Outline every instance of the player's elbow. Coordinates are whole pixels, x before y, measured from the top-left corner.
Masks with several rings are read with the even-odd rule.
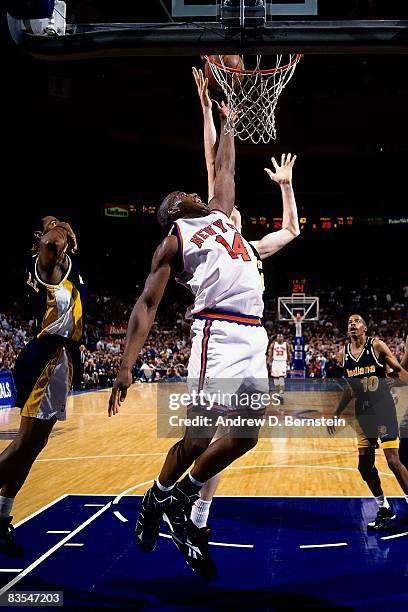
[[[291,225],[287,227],[286,228],[286,229],[289,234],[289,242],[300,235],[300,229],[298,225],[297,224],[295,225]]]
[[[154,296],[146,295],[142,297],[142,304],[145,310],[149,316],[154,316],[155,313],[158,307],[158,303]]]

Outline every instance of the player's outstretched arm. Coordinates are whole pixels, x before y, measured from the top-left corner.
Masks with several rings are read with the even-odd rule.
[[[120,368],[109,401],[108,416],[116,415],[121,404],[126,398],[127,390],[132,382],[132,368],[153,324],[158,306],[161,300],[171,272],[171,264],[178,252],[177,240],[175,236],[167,236],[156,250],[151,265],[151,271],[145,283],[144,290],[134,306],[129,320],[124,351]]]
[[[193,74],[197,88],[197,92],[200,100],[203,114],[204,138],[204,145],[208,184],[208,203],[214,197],[215,172],[215,164],[218,147],[218,138],[212,112],[212,101],[209,95],[208,88],[208,78],[205,78],[202,70],[192,67]]]
[[[227,106],[222,102],[219,106],[220,117],[221,121],[220,140],[215,163],[215,173],[214,196],[209,203],[210,210],[217,209],[223,211],[229,218],[233,209],[235,200],[235,148],[233,131],[230,129],[227,134],[225,130],[229,110]]]
[[[397,379],[400,383],[405,385],[408,384],[408,371],[400,364],[387,345],[381,340],[375,339],[373,342],[373,348],[380,362],[387,365],[393,370],[387,374],[389,377]]]
[[[294,164],[296,160],[296,155],[292,157],[290,152],[287,154],[282,154],[280,167],[274,157],[272,157],[272,162],[275,172],[267,168],[265,170],[269,177],[280,186],[282,194],[283,210],[283,216],[282,229],[264,236],[261,240],[252,242],[262,259],[269,257],[281,249],[300,234],[297,206],[292,184],[292,176]]]
[[[335,417],[339,417],[343,412],[351,400],[353,396],[353,394],[350,386],[347,384],[340,399],[337,407],[334,414]],[[329,426],[328,424],[327,429],[329,435],[333,435],[336,430],[336,425]]]

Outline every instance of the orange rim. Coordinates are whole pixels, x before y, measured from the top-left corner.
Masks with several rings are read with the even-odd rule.
[[[234,68],[226,66],[219,62],[218,62],[211,57],[213,56],[203,55],[207,62],[216,66],[220,69],[232,73],[237,73],[242,75],[265,74],[272,74],[280,72],[287,70],[292,67],[299,62],[303,58],[303,54],[298,53],[287,65],[281,66],[277,68],[265,69],[257,69],[253,70],[247,69],[243,70],[238,68]]]

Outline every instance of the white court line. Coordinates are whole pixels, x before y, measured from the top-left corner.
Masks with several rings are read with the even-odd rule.
[[[22,569],[12,569],[0,568],[0,573],[17,573],[22,571]]]
[[[124,454],[102,455],[76,456],[52,458],[40,459],[35,460],[38,462],[49,462],[75,460],[96,459],[127,458],[138,457],[161,456],[167,455],[167,452],[158,452],[156,453],[140,453]],[[250,453],[255,454],[287,453],[290,454],[298,453],[309,454],[331,454],[335,455],[342,454],[355,454],[355,450],[345,451],[321,451],[312,449],[308,450],[271,449],[271,450],[250,451]]]
[[[337,547],[348,546],[348,544],[346,543],[327,543],[329,544],[309,545],[300,545],[299,548],[302,549],[318,548],[333,547]]]
[[[285,453],[292,454],[296,453],[311,454],[355,454],[355,449],[348,451],[342,451],[322,450],[310,449],[302,450],[296,449],[298,450],[286,449],[274,449],[269,450],[253,450],[248,452],[247,454],[268,453]]]
[[[23,524],[32,518],[36,516],[42,512],[60,501],[66,497],[67,497],[67,494],[64,494],[48,504],[40,508],[40,509],[28,516],[23,519],[14,526],[16,528]]]
[[[114,511],[113,513],[120,521],[124,522],[128,522],[128,518],[127,520],[119,511]]]
[[[358,471],[358,468],[345,467],[333,466],[309,465],[301,465],[273,464],[266,464],[268,465],[246,466],[238,466],[228,467],[224,470],[234,470],[257,469],[274,468],[303,469],[307,468],[316,469],[337,470],[352,471]],[[383,476],[390,476],[395,477],[393,473],[377,472]]]
[[[215,546],[231,547],[242,548],[246,548],[253,549],[255,545],[243,544],[238,544],[219,542],[215,542],[209,541],[208,544]],[[172,539],[172,536],[168,534],[164,534],[160,532],[159,535],[160,536],[167,539]]]
[[[39,462],[49,462],[71,460],[96,459],[100,459],[107,458],[105,459],[118,458],[123,458],[153,456],[160,456],[167,455],[167,451],[162,453],[143,453],[125,454],[103,455],[81,456],[61,457],[57,458],[41,459],[36,460]]]
[[[64,544],[64,547],[80,547],[84,546],[84,543],[68,543]]]
[[[39,565],[52,554],[86,527],[111,506],[111,501],[90,517],[83,523],[54,546],[21,572],[13,579],[3,586],[0,592],[0,596],[2,595],[10,589],[24,577]]]
[[[99,493],[69,493],[68,496],[81,496],[100,497],[113,497],[117,495],[117,493],[103,493],[105,494]]]
[[[106,504],[99,504],[87,503],[89,504],[84,504],[84,507],[102,507]]]
[[[140,487],[144,486],[144,485],[153,483],[154,481],[152,478],[151,480],[140,483],[129,488],[124,491],[116,496],[114,500],[113,499],[112,504],[118,504],[121,498],[131,491]]]
[[[69,530],[49,530],[45,533],[50,534],[68,534],[72,532]]]
[[[408,532],[405,532],[401,533],[388,536],[382,537],[380,538],[383,540],[393,539],[403,537],[408,535]]]
[[[242,494],[238,495],[217,495],[214,497],[221,498],[287,498],[298,498],[325,499],[329,498],[338,499],[355,499],[362,499],[373,500],[373,497],[369,495],[361,496],[363,495],[283,495],[285,494],[277,495],[249,495]],[[98,496],[109,497],[115,497],[116,500],[118,495],[117,493],[96,494],[90,493],[69,493],[68,496],[87,496],[94,497]],[[403,499],[406,496],[402,495],[397,495],[387,496],[387,498]],[[142,497],[144,494],[136,494],[128,496],[132,497]],[[142,484],[147,484],[153,482],[152,480]],[[142,485],[137,485],[138,487]]]

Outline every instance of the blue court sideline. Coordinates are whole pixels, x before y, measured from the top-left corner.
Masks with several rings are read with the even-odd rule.
[[[393,534],[367,535],[364,524],[375,515],[376,506],[369,498],[276,498],[256,497],[216,498],[213,505],[212,522],[215,542],[246,546],[213,546],[212,551],[219,570],[219,579],[209,584],[190,572],[171,540],[161,537],[157,549],[151,554],[142,554],[133,542],[133,531],[141,496],[124,496],[118,505],[110,506],[114,496],[68,495],[16,528],[16,540],[25,546],[26,554],[23,561],[0,555],[0,569],[26,569],[26,575],[16,572],[0,572],[1,587],[18,578],[11,590],[63,590],[66,607],[86,607],[181,610],[193,609],[336,610],[407,610],[408,535],[386,539],[381,538],[408,532],[408,526],[396,525]],[[407,505],[403,499],[393,498],[393,506],[402,514]],[[112,513],[116,509],[129,522],[124,522]],[[56,531],[67,533],[46,533]]]

